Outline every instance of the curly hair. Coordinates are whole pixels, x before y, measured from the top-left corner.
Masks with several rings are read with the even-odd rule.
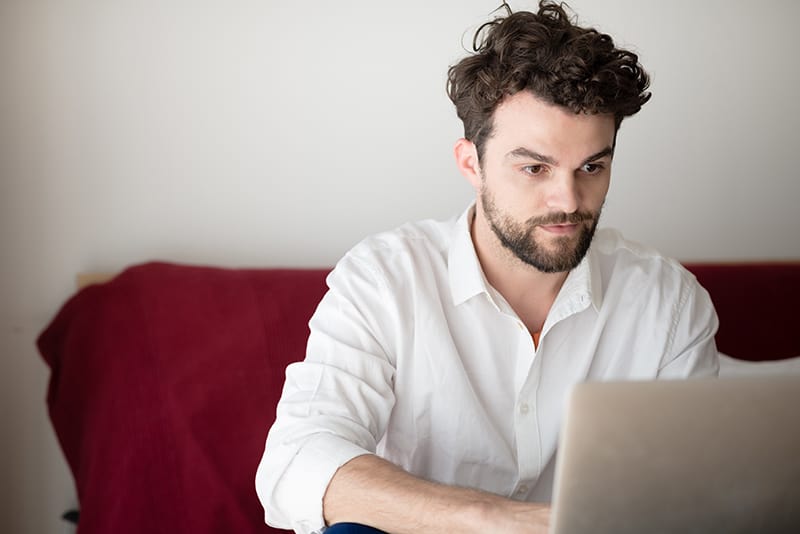
[[[474,53],[448,69],[447,91],[464,126],[464,136],[476,145],[479,159],[483,157],[485,144],[492,133],[492,115],[503,99],[523,90],[528,90],[543,101],[566,108],[577,114],[612,113],[618,129],[624,117],[633,115],[650,99],[648,74],[642,68],[635,53],[616,48],[611,37],[592,28],[578,27],[568,16],[562,4],[541,0],[537,13],[523,11],[514,13],[503,3],[509,14],[484,24],[476,31],[473,41]]]

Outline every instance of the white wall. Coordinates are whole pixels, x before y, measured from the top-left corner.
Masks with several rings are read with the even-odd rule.
[[[461,130],[444,92],[445,68],[461,56],[473,30],[500,1],[492,0],[378,2],[363,0],[266,1],[3,0],[0,4],[0,360],[2,420],[0,514],[7,532],[61,532],[58,513],[74,502],[71,482],[46,417],[44,402],[48,372],[33,348],[33,339],[71,291],[76,272],[116,268],[150,259],[234,265],[330,265],[361,236],[420,217],[444,217],[460,212],[472,195],[451,162],[451,147]],[[622,127],[604,222],[683,260],[800,258],[800,177],[798,171],[800,105],[795,95],[800,79],[796,23],[800,18],[800,2],[703,1],[572,0],[581,19],[613,34],[621,44],[634,45],[653,77],[653,101]],[[518,10],[533,3],[510,2]]]

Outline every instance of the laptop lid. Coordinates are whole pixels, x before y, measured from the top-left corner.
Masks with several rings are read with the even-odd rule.
[[[551,532],[555,534],[698,533],[800,533],[800,377],[761,377],[677,381],[586,383],[576,386],[571,394],[563,427],[556,467]]]

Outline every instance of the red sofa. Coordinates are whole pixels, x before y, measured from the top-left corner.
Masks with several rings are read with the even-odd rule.
[[[75,480],[80,506],[78,533],[253,533],[278,532],[264,525],[263,512],[254,491],[254,475],[281,390],[286,364],[303,358],[308,320],[325,289],[326,270],[272,269],[243,270],[150,263],[130,268],[107,283],[88,286],[67,301],[38,339],[38,349],[52,371],[47,401],[54,428]],[[792,328],[798,315],[793,306],[800,300],[800,263],[768,264],[688,264],[711,294],[722,323],[717,338],[720,351],[744,360],[781,359],[800,355],[800,338]]]

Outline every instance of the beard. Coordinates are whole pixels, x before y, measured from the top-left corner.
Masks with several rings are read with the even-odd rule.
[[[554,273],[570,271],[579,265],[588,251],[598,224],[601,210],[594,212],[555,213],[529,219],[520,223],[498,210],[494,202],[494,198],[484,185],[480,192],[482,205],[488,224],[503,246],[514,254],[518,259],[544,273]],[[552,241],[552,247],[548,247],[536,239],[534,232],[539,225],[580,224],[577,236],[565,236],[555,237]]]

